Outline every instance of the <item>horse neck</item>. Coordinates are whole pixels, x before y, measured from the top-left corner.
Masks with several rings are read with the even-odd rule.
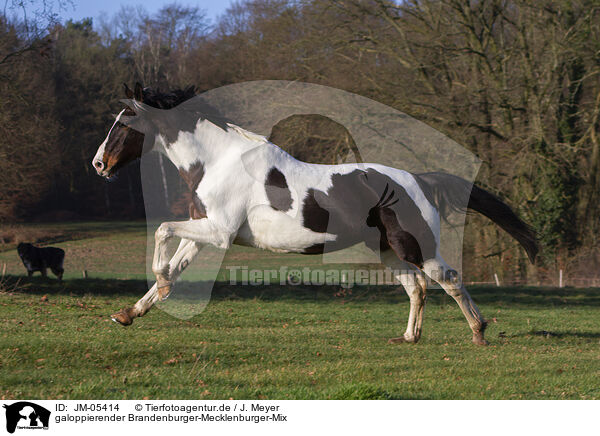
[[[235,129],[231,128],[225,130],[206,120],[199,121],[194,132],[180,132],[177,141],[166,146],[163,145],[159,150],[165,154],[177,168],[187,170],[191,166],[200,162],[205,169],[214,165],[219,161],[232,155],[230,154],[241,154],[255,145],[250,144],[248,140],[239,134]]]

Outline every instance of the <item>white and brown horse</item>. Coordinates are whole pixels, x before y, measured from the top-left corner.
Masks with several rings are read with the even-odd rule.
[[[486,344],[484,333],[486,322],[455,271],[447,265],[440,255],[440,217],[449,209],[470,208],[488,217],[515,238],[524,248],[532,262],[538,251],[533,232],[497,197],[459,177],[443,173],[416,174],[376,164],[317,165],[299,161],[263,137],[247,131],[233,124],[198,113],[181,129],[164,123],[145,127],[146,135],[131,127],[146,108],[171,109],[194,97],[194,88],[163,93],[136,84],[134,92],[125,85],[125,92],[132,105],[120,113],[93,159],[93,165],[99,175],[109,178],[120,168],[151,150],[163,153],[177,168],[191,190],[190,220],[179,222],[164,222],[155,233],[155,250],[152,268],[158,281],[136,304],[113,315],[114,320],[124,325],[132,324],[134,318],[144,315],[157,301],[168,297],[173,283],[205,243],[227,249],[233,244],[252,246],[278,252],[313,254],[342,249],[361,242],[379,253],[384,264],[407,272],[399,277],[410,299],[410,312],[406,331],[402,337],[390,339],[392,343],[417,342],[421,334],[426,291],[426,275],[437,282],[456,300],[473,332],[473,343]],[[172,237],[182,238],[179,247],[170,260],[167,256],[167,242]],[[259,147],[260,153],[247,153]]]

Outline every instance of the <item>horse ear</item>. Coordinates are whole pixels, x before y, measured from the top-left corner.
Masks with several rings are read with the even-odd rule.
[[[124,89],[125,94],[128,99],[133,99],[134,95],[133,91],[130,89],[126,83],[123,83]]]
[[[138,82],[136,82],[134,94],[134,99],[140,102],[144,101],[143,100],[143,86]]]

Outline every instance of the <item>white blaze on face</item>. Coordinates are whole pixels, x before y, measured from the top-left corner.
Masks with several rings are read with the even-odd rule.
[[[97,164],[99,163],[103,165],[103,159],[106,145],[114,128],[120,120],[121,116],[122,116],[126,109],[123,109],[117,116],[114,122],[105,139],[98,149],[93,159],[92,164],[99,173],[103,170],[103,166],[99,168]]]

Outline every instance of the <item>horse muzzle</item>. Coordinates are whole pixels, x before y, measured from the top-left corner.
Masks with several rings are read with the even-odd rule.
[[[111,168],[107,168],[105,164],[102,160],[96,159],[94,159],[92,163],[93,166],[98,175],[103,177],[108,178],[112,177],[113,173],[112,169]]]

